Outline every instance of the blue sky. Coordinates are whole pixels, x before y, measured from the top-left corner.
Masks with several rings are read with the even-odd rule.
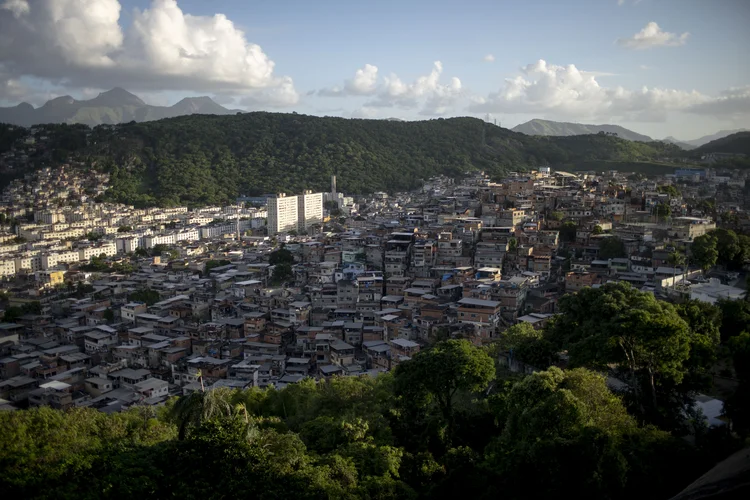
[[[11,35],[0,43],[0,101],[13,104],[23,99],[38,105],[51,96],[66,94],[85,99],[118,84],[154,104],[170,104],[188,95],[210,95],[229,108],[261,109],[354,117],[420,119],[456,115],[491,116],[507,127],[534,118],[593,123],[617,123],[659,139],[668,135],[689,139],[724,128],[750,127],[750,3],[746,0],[545,0],[393,1],[213,0],[96,0],[96,9],[78,0],[0,0],[0,30]]]

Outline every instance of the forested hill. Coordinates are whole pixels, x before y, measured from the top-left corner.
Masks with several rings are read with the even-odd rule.
[[[738,132],[709,142],[692,151],[693,155],[718,152],[719,153],[729,153],[750,155],[750,130],[743,132]]]
[[[680,155],[679,147],[662,143],[636,143],[609,136],[532,137],[495,126],[474,118],[457,118],[407,122],[379,120],[361,120],[274,113],[257,112],[228,116],[187,116],[151,122],[96,127],[89,138],[88,154],[97,160],[97,165],[112,172],[112,186],[107,198],[139,205],[208,204],[226,202],[240,195],[279,192],[297,193],[304,189],[325,190],[330,184],[330,176],[336,172],[340,189],[349,193],[404,190],[417,187],[422,179],[439,174],[455,176],[471,169],[481,169],[493,175],[500,175],[509,169],[550,164],[565,165],[575,162],[597,160],[633,161]]]

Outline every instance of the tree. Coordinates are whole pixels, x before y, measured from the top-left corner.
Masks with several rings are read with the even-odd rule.
[[[654,210],[654,214],[658,217],[663,218],[668,218],[671,214],[671,209],[669,204],[665,203],[660,203],[655,206]]]
[[[670,185],[657,186],[657,192],[662,193],[666,193],[672,198],[677,198],[681,196],[680,192],[674,185]]]
[[[128,296],[128,300],[138,302],[144,303],[149,306],[150,306],[161,300],[161,297],[158,291],[149,288],[145,288],[132,293]]]
[[[717,349],[721,342],[720,329],[722,321],[722,310],[715,305],[695,300],[688,300],[675,306],[677,312],[690,328],[690,344],[691,348],[690,357],[686,363],[687,373],[682,383],[684,388],[704,391],[709,389],[712,382],[712,376],[711,371],[717,358]]]
[[[557,360],[557,355],[553,345],[543,335],[541,331],[534,329],[532,325],[526,322],[522,322],[510,327],[500,334],[500,340],[497,342],[501,349],[511,354],[512,358],[517,359],[524,363],[539,369],[547,368]]]
[[[602,227],[599,225],[595,225],[591,233],[593,235],[598,235],[603,233],[604,232]]]
[[[151,250],[151,255],[156,256],[161,256],[161,255],[169,250],[169,246],[162,244],[156,244]]]
[[[627,254],[624,242],[619,237],[613,236],[611,237],[603,238],[599,245],[599,251],[598,255],[600,259],[622,258],[627,257]]]
[[[750,331],[750,302],[742,300],[718,299],[717,304],[721,311],[720,333],[722,342],[727,342],[731,337],[735,336],[744,331]]]
[[[561,221],[564,217],[564,213],[559,211],[553,211],[549,213],[549,220],[557,221]]]
[[[285,248],[285,244],[282,244],[278,250],[274,251],[269,254],[269,265],[276,265],[282,263],[290,265],[294,263],[294,257],[290,251]]]
[[[750,261],[750,236],[739,234],[738,237],[738,242],[739,250],[730,264],[730,267],[736,269],[742,269],[746,262]]]
[[[291,264],[285,262],[281,262],[283,263],[276,264],[273,270],[272,277],[272,282],[277,285],[278,285],[294,277],[294,273]]]
[[[485,352],[465,340],[446,340],[436,344],[431,348],[417,353],[411,360],[400,363],[396,368],[395,375],[397,394],[405,398],[429,402],[434,400],[439,408],[446,423],[448,440],[452,438],[454,427],[454,401],[459,391],[475,393],[484,390],[495,375],[494,361]]]
[[[621,443],[624,437],[637,431],[637,424],[628,414],[620,399],[610,391],[603,376],[585,369],[566,371],[553,367],[546,371],[537,372],[514,384],[504,401],[499,416],[504,428],[500,437],[490,448],[489,460],[508,484],[507,492],[511,498],[546,498],[554,495],[556,485],[563,482],[572,486],[579,498],[612,498],[614,492],[622,490],[627,482],[627,457]]]
[[[107,308],[104,313],[103,317],[107,323],[111,323],[114,321],[115,317],[114,312],[111,308]]]
[[[188,437],[191,431],[200,426],[202,422],[218,416],[229,417],[238,412],[247,413],[245,406],[232,404],[232,391],[224,387],[206,391],[203,387],[202,391],[196,391],[175,401],[167,411],[167,418],[178,427],[178,439],[184,439]],[[203,386],[202,374],[198,374]]]
[[[518,241],[514,238],[510,238],[508,244],[508,253],[514,253],[517,249]]]
[[[732,429],[745,439],[750,433],[750,333],[746,332],[742,333],[733,337],[729,340],[728,345],[731,354],[736,377],[740,380],[739,384],[731,395],[727,400],[725,406],[725,412],[732,422]]]
[[[626,283],[609,283],[598,289],[586,288],[575,294],[563,296],[559,302],[559,315],[548,325],[546,334],[559,350],[567,349],[571,365],[601,370],[614,366],[622,373],[632,392],[639,411],[653,419],[658,418],[660,393],[662,388],[668,389],[680,383],[687,372],[691,346],[690,328],[671,304],[659,301],[651,294],[639,291]]]
[[[674,289],[676,285],[676,268],[679,267],[681,268],[685,263],[685,256],[679,251],[675,250],[668,255],[667,261],[673,270],[673,281],[672,288]]]
[[[739,239],[737,235],[734,231],[721,228],[712,230],[710,234],[714,236],[717,240],[718,261],[724,265],[730,264],[741,251]]]
[[[131,226],[127,225],[123,225],[123,226],[118,227],[117,231],[118,233],[122,233],[129,232],[133,230]]]
[[[717,237],[709,233],[695,238],[690,247],[690,251],[693,261],[700,266],[704,273],[715,265],[719,255],[718,250],[718,241]]]

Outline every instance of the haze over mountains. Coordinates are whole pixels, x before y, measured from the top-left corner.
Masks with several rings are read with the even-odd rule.
[[[648,136],[634,132],[621,126],[604,124],[598,125],[560,122],[538,119],[533,119],[512,128],[513,131],[530,135],[553,136],[569,136],[591,134],[596,134],[602,132],[609,134],[616,134],[621,138],[633,141],[648,142],[655,140]],[[746,130],[747,129],[737,129],[735,130],[724,130],[692,140],[680,140],[670,136],[661,140],[680,146],[684,149],[693,149],[704,145],[712,141]]]
[[[609,134],[617,134],[618,137],[632,141],[649,142],[654,140],[648,136],[637,133],[617,125],[593,125],[553,121],[538,119],[533,119],[525,123],[520,124],[510,130],[530,135],[555,136],[569,136],[595,134],[602,132]]]
[[[43,106],[35,108],[29,103],[23,102],[13,107],[0,107],[0,122],[29,127],[38,124],[53,123],[84,124],[90,126],[125,123],[132,121],[143,122],[194,114],[217,115],[230,115],[242,111],[227,109],[206,96],[185,98],[171,106],[157,106],[147,104],[140,98],[124,89],[117,87],[88,100],[78,100],[66,95],[49,100]],[[617,136],[630,141],[649,142],[655,140],[650,137],[633,131],[618,125],[602,124],[585,124],[553,121],[540,119],[534,119],[516,126],[510,130],[528,135],[547,136],[571,136],[604,133]],[[737,130],[724,130],[692,140],[680,140],[670,136],[662,140],[688,150],[748,129]],[[387,118],[386,121],[404,121],[399,118]]]
[[[193,114],[210,114],[223,115],[234,114],[238,110],[228,110],[208,97],[185,98],[172,106],[155,106],[147,104],[137,96],[121,88],[115,88],[101,93],[91,100],[76,100],[69,96],[61,96],[46,102],[43,106],[36,108],[25,102],[13,107],[0,107],[0,122],[24,126],[49,123],[85,124],[91,126],[124,123],[132,121],[142,122]]]

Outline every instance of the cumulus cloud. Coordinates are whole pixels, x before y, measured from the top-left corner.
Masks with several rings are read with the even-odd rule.
[[[445,115],[460,96],[462,89],[462,82],[456,77],[452,77],[449,84],[441,84],[440,79],[443,69],[441,61],[435,61],[431,72],[427,75],[421,76],[411,83],[405,83],[395,74],[385,77],[382,87],[375,99],[366,105],[374,107],[391,107],[396,106],[406,109],[414,109],[419,107],[420,103],[424,102],[420,115]]]
[[[319,90],[318,95],[330,97],[349,96],[347,95],[362,96],[372,95],[377,91],[378,67],[370,64],[366,64],[363,68],[357,70],[353,79],[346,80],[343,87],[335,87]]]
[[[688,31],[679,35],[675,33],[666,32],[661,29],[657,23],[652,21],[647,24],[643,29],[631,37],[627,38],[621,38],[616,41],[617,44],[624,47],[634,49],[647,49],[661,46],[674,47],[684,45],[687,41],[689,35]]]
[[[351,117],[353,118],[368,119],[372,119],[377,118],[379,114],[378,109],[371,107],[367,106],[363,106],[353,111]]]
[[[691,106],[687,110],[688,112],[705,115],[728,118],[750,118],[750,85],[745,87],[733,88],[723,92],[716,98],[704,101]]]
[[[495,60],[495,58],[493,54],[488,54],[484,56],[483,60],[486,62],[494,62]]]
[[[250,108],[259,110],[266,109],[272,109],[289,107],[299,102],[299,94],[295,89],[291,78],[285,76],[279,83],[274,86],[269,88],[250,91],[248,95],[240,100],[240,105]]]
[[[290,78],[275,76],[274,63],[257,44],[250,43],[243,32],[224,15],[196,16],[185,14],[174,0],[153,0],[148,8],[133,10],[130,23],[125,30],[120,23],[121,5],[119,0],[34,0],[6,0],[0,7],[0,59],[6,71],[16,78],[23,75],[37,77],[59,85],[72,87],[89,86],[100,88],[122,86],[132,90],[183,90],[199,92],[231,92],[258,95],[261,90],[280,102],[295,103],[298,98]]]
[[[14,17],[19,18],[30,11],[30,7],[27,0],[7,0],[0,5],[0,9],[8,10],[13,13]]]
[[[501,89],[485,98],[476,98],[469,110],[478,113],[532,113],[550,115],[560,118],[575,119],[621,119],[629,121],[664,121],[670,111],[679,111],[711,101],[709,97],[698,92],[644,87],[639,90],[628,90],[621,87],[602,87],[594,74],[581,71],[574,65],[560,66],[549,64],[543,60],[539,60],[520,69],[522,74],[506,80]]]
[[[412,83],[405,82],[397,75],[392,73],[380,79],[378,75],[378,67],[368,64],[356,72],[354,78],[345,81],[344,85],[322,89],[312,93],[322,96],[332,97],[349,96],[372,96],[372,99],[365,103],[363,108],[356,111],[358,117],[365,117],[365,113],[372,114],[375,108],[397,107],[404,109],[419,109],[421,115],[436,116],[448,113],[461,95],[462,91],[461,80],[454,76],[447,85],[440,82],[443,66],[440,61],[435,61],[431,73],[419,77]]]

